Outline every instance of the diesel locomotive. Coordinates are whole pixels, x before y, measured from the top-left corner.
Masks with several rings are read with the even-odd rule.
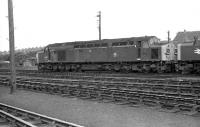
[[[123,71],[128,72],[173,72],[177,70],[174,62],[177,58],[177,49],[173,42],[163,42],[158,38],[154,36],[144,36],[140,37],[136,37],[113,39],[109,39],[86,41],[81,41],[51,44],[45,47],[44,50],[37,53],[37,57],[38,67],[39,70],[60,71],[91,71],[95,70],[100,71],[114,71],[119,72]]]
[[[200,73],[200,41],[196,39],[193,40],[195,41],[191,41],[183,43],[176,44],[177,46],[176,51],[177,49],[177,59],[176,66],[177,72],[185,72],[196,73]]]
[[[130,72],[155,72],[162,73],[166,72],[193,73],[200,73],[200,42],[197,36],[194,36],[194,38],[187,41],[182,36],[181,40],[185,40],[183,42],[179,41],[165,41],[160,41],[160,39],[155,36],[144,36],[140,37],[136,37],[113,39],[109,39],[86,41],[82,41],[59,43],[51,44],[47,46],[41,51],[37,53],[38,70],[61,71],[110,71],[123,72],[121,71]],[[185,38],[185,33],[183,33],[184,37]],[[180,34],[176,37],[178,38]]]

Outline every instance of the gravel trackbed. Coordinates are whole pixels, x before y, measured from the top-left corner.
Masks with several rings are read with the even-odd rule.
[[[87,127],[200,127],[200,117],[194,117],[185,115],[178,113],[173,113],[163,112],[145,107],[129,107],[126,105],[118,105],[110,103],[101,103],[94,101],[82,100],[80,99],[63,97],[55,95],[51,95],[40,93],[36,93],[28,91],[18,90],[13,94],[9,94],[9,89],[4,87],[0,87],[0,102],[19,107],[28,110],[60,119]]]

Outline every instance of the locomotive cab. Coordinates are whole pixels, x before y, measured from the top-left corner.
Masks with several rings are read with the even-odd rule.
[[[178,60],[177,71],[184,73],[199,73],[200,71],[200,42],[198,41],[194,42],[196,41],[190,41],[192,42],[188,42],[177,44],[177,50],[178,54],[177,59]]]

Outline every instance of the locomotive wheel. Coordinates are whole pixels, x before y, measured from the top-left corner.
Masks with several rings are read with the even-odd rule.
[[[112,66],[110,65],[105,65],[104,68],[105,71],[111,71],[112,70]]]
[[[78,72],[84,72],[84,70],[83,70],[81,65],[79,65],[76,70]]]
[[[42,65],[38,65],[38,69],[39,71],[43,71],[44,69]]]
[[[119,72],[121,67],[119,66],[121,65],[114,65],[113,70],[117,72]]]
[[[159,68],[157,71],[157,72],[161,74],[161,73],[165,73],[163,72],[165,71]]]
[[[76,65],[71,65],[70,67],[70,71],[74,72],[78,70],[76,69],[78,69]]]
[[[53,71],[58,71],[58,69],[57,65],[53,65]]]
[[[68,65],[63,66],[65,67],[65,71],[70,71],[70,66]]]
[[[50,64],[48,67],[48,70],[52,70],[52,66]]]
[[[58,67],[60,71],[65,71],[65,66],[63,65],[59,65],[59,67]]]
[[[121,69],[122,71],[127,73],[131,71],[131,66],[129,65],[124,65]]]
[[[153,73],[158,72],[158,68],[156,67],[159,66],[155,64],[151,64],[150,69],[151,67],[151,72],[155,72]]]
[[[150,73],[151,72],[150,69],[143,69],[142,72],[145,73]]]
[[[150,66],[148,65],[143,65],[142,72],[147,73],[149,73],[151,70]]]

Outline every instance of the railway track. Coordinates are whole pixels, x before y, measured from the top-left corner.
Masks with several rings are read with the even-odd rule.
[[[15,107],[7,105],[6,104],[0,103],[0,127],[84,127],[82,126],[68,122],[64,121],[54,118],[43,115],[36,113],[25,110]]]
[[[93,71],[89,72],[54,72],[46,71],[28,70],[17,70],[17,75],[20,76],[26,76],[37,77],[52,78],[50,77],[57,78],[61,78],[66,79],[70,77],[79,77],[83,76],[100,77],[127,77],[148,78],[157,78],[162,79],[178,77],[181,78],[192,78],[196,79],[200,78],[200,75],[195,74],[185,75],[170,73],[161,74],[153,73],[123,73],[105,72],[97,72]],[[0,69],[0,75],[10,75],[10,73],[8,69]]]
[[[127,81],[127,78],[121,79],[112,77],[108,78],[96,78],[90,79],[92,78],[72,79],[67,79],[63,80],[63,79],[38,78],[22,77],[17,77],[17,88],[19,89],[28,90],[36,92],[40,92],[50,94],[54,94],[62,96],[70,97],[74,97],[83,99],[94,100],[101,102],[110,102],[118,104],[125,104],[129,106],[145,106],[157,108],[160,110],[163,110],[173,112],[182,112],[186,114],[191,115],[198,114],[200,111],[200,85],[199,87],[200,81],[198,80],[194,81],[186,80],[171,80],[167,81],[165,80],[153,79],[149,80],[145,79],[130,78]],[[8,77],[4,76],[0,76],[0,84],[5,86],[9,86]]]

